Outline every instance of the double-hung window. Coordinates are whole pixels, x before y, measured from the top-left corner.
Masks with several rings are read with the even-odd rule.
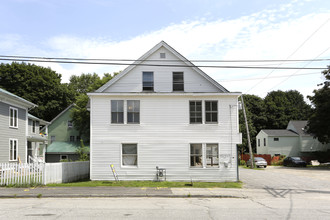
[[[219,149],[218,144],[190,144],[190,167],[195,168],[204,168],[215,167],[219,167]]]
[[[138,155],[137,154],[137,144],[122,144],[122,165],[125,166],[137,166]]]
[[[203,167],[203,155],[202,144],[191,144],[190,147],[190,166],[193,167]]]
[[[202,101],[190,101],[189,107],[190,109],[190,123],[193,124],[201,124],[202,122]]]
[[[216,101],[205,101],[205,122],[208,123],[217,123],[218,121],[218,102]]]
[[[184,76],[183,72],[173,72],[173,91],[184,91]]]
[[[134,123],[138,124],[140,121],[140,101],[138,100],[128,100],[127,103],[127,123]]]
[[[218,144],[206,144],[206,166],[209,167],[218,167],[219,165],[219,161],[218,148]]]
[[[153,72],[143,72],[143,91],[154,91],[154,79]]]
[[[9,110],[9,127],[16,128],[18,128],[18,109],[16,108],[10,107]]]
[[[111,100],[111,123],[117,124],[121,124],[124,123],[124,101],[122,100]]]
[[[18,140],[16,139],[9,139],[9,161],[16,161],[18,156]]]

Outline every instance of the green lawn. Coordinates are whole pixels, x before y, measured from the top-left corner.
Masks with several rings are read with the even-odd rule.
[[[242,186],[242,182],[193,182],[193,184],[190,183],[192,182],[171,182],[163,181],[165,182],[143,181],[117,181],[119,182],[113,181],[82,181],[80,182],[69,183],[55,184],[47,184],[48,187],[100,187],[104,186],[121,187],[169,187],[167,188],[176,187],[182,187],[207,188],[241,188]]]

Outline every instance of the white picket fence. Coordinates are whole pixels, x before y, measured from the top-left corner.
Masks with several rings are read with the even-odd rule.
[[[16,185],[21,186],[19,185],[36,184],[42,184],[44,183],[45,173],[45,164],[43,163],[0,163],[0,186]]]

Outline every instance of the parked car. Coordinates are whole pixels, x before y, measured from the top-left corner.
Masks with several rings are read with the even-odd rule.
[[[267,162],[264,158],[260,157],[254,157],[254,163],[257,168],[262,167],[266,168],[267,166]],[[251,160],[250,158],[247,162],[247,167],[251,166]]]
[[[306,167],[307,165],[306,161],[302,160],[300,157],[286,157],[283,161],[283,166],[289,166],[302,167]]]

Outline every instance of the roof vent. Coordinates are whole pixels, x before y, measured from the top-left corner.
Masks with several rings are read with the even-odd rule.
[[[166,54],[164,53],[160,53],[160,58],[166,58]]]

